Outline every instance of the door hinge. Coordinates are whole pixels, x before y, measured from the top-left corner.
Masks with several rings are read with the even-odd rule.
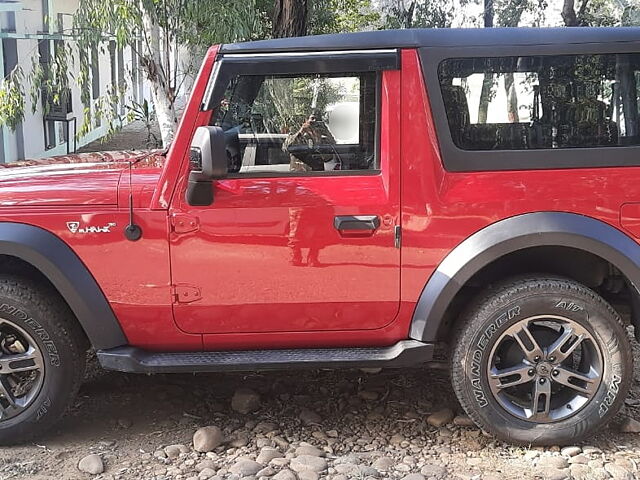
[[[171,292],[173,297],[174,303],[190,303],[201,299],[201,292],[199,288],[194,286],[188,285],[173,285],[171,288]]]
[[[173,231],[178,234],[187,233],[198,230],[199,228],[199,222],[198,217],[186,214],[179,213],[175,213],[171,215],[171,226]]]
[[[394,244],[395,248],[401,248],[402,232],[401,226],[397,225],[394,228]]]

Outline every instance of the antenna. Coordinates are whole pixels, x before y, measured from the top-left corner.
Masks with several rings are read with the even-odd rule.
[[[129,206],[129,223],[124,230],[124,234],[127,239],[131,241],[135,241],[139,240],[142,236],[142,230],[140,226],[134,223],[133,191],[132,186],[132,168],[133,162],[129,162],[129,200],[128,198]]]

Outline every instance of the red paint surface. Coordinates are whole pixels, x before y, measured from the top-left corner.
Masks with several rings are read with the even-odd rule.
[[[468,173],[451,173],[444,171],[416,51],[402,51],[402,72],[384,72],[382,104],[381,174],[364,176],[251,179],[228,179],[214,183],[215,203],[210,207],[190,207],[183,202],[188,171],[187,152],[194,129],[209,122],[210,114],[198,111],[217,51],[213,48],[207,55],[177,135],[165,159],[159,152],[136,161],[129,176],[127,159],[83,162],[74,158],[0,170],[0,220],[34,224],[55,233],[75,251],[95,277],[114,310],[131,344],[157,350],[237,349],[353,345],[385,345],[406,337],[416,302],[427,280],[447,253],[473,233],[494,222],[523,213],[541,211],[565,211],[592,217],[640,236],[640,208],[630,203],[640,202],[639,167]],[[379,230],[367,236],[342,237],[333,227],[334,215],[378,215],[384,220]],[[137,242],[127,242],[122,232],[128,223],[129,184],[133,189],[136,222],[143,227],[143,238]],[[184,214],[197,217],[200,230],[179,235],[171,232],[169,215]],[[187,304],[175,304],[171,284],[191,284],[199,289],[203,298]],[[67,229],[69,220],[88,225],[116,224],[108,233],[77,235]],[[394,248],[393,226],[400,221],[404,233],[402,250]],[[317,262],[308,262],[309,249],[317,253]]]

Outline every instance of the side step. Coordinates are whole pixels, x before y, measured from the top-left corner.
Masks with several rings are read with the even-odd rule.
[[[177,352],[165,353],[151,352],[128,346],[98,351],[97,356],[103,368],[117,371],[137,373],[174,373],[276,370],[299,368],[399,367],[420,364],[430,361],[433,357],[434,345],[412,340],[405,340],[388,347],[362,348],[303,349],[207,352]]]

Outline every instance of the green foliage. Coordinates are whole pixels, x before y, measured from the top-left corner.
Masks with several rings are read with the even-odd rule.
[[[150,106],[146,99],[140,103],[135,101],[127,107],[129,111],[128,116],[130,120],[141,121],[144,125],[147,132],[146,144],[147,148],[157,148],[161,142],[153,131],[156,120],[155,113]]]
[[[380,23],[380,14],[373,7],[370,0],[312,0],[310,3],[309,34],[315,34],[353,32],[370,29]]]
[[[17,67],[3,80],[0,83],[0,124],[6,125],[13,131],[24,118],[24,111],[25,93],[23,88],[24,74],[21,68]]]
[[[397,0],[387,4],[382,10],[385,15],[383,27],[392,29],[403,28],[446,28],[451,27],[455,12],[455,8],[453,0],[419,0],[405,1]]]

